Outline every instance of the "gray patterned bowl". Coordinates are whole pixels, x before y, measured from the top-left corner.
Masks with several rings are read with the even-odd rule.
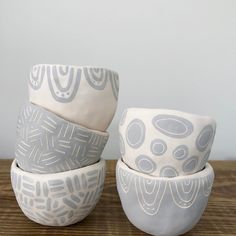
[[[101,155],[108,138],[108,133],[99,131],[91,130],[67,121],[39,106],[35,105],[29,103],[22,107],[19,115],[17,127],[17,134],[15,150],[15,157],[20,168],[28,172],[37,173],[55,173],[79,168],[93,164],[99,161]]]
[[[210,164],[206,164],[205,168],[201,171],[192,175],[180,176],[172,178],[160,177],[155,177],[132,170],[123,162],[120,159],[117,163],[116,172],[116,179],[118,191],[124,212],[132,224],[141,230],[151,235],[166,236],[171,236],[180,235],[192,229],[197,223],[206,208],[214,179],[214,171]]]
[[[25,215],[31,220],[43,225],[54,226],[64,226],[76,223],[82,220],[90,214],[90,213],[95,207],[99,199],[103,189],[105,174],[105,162],[102,158],[98,163],[79,169],[53,174],[35,174],[23,171],[18,166],[16,160],[13,161],[11,168],[11,177],[12,185],[18,204]]]
[[[84,67],[68,65],[51,65],[43,64],[41,65],[36,65],[32,68],[29,79],[29,96],[30,102],[41,106],[49,110],[70,121],[95,130],[105,131],[109,125],[113,117],[116,110],[119,88],[119,78],[116,72],[102,68],[92,67],[87,66]]]
[[[133,108],[129,108],[123,113],[119,128],[120,134],[120,149],[124,162],[133,169],[153,176],[172,177],[180,175],[187,175],[195,173],[201,170],[205,165],[209,157],[216,129],[216,124],[212,117],[195,115],[183,112],[173,110],[157,109]]]

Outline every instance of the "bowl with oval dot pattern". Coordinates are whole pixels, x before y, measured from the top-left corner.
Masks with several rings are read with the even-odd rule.
[[[20,208],[29,219],[39,224],[51,226],[64,226],[73,224],[79,222],[89,215],[95,207],[100,198],[103,188],[105,176],[105,162],[102,158],[98,163],[85,167],[74,170],[51,174],[37,174],[24,171],[18,167],[16,160],[14,160],[11,166],[11,180],[16,199]]]
[[[29,95],[30,102],[41,106],[53,112],[67,120],[81,125],[94,130],[105,131],[111,122],[116,110],[119,90],[119,78],[116,72],[104,68],[88,66],[58,65],[50,64],[40,64],[32,67],[28,81]]]
[[[175,236],[184,234],[193,228],[197,223],[201,217],[207,205],[214,179],[214,171],[210,164],[206,164],[204,169],[192,175],[179,176],[171,178],[165,177],[157,177],[142,173],[132,169],[129,167],[120,159],[117,163],[116,170],[116,182],[119,195],[123,209],[130,222],[139,229],[151,235],[166,236]]]
[[[120,152],[125,163],[132,168],[143,173],[149,174],[154,176],[171,177],[182,175],[187,175],[195,173],[203,169],[208,160],[216,131],[216,123],[213,118],[206,116],[202,116],[174,110],[157,109],[133,108],[129,108],[123,112],[119,127],[120,139]]]

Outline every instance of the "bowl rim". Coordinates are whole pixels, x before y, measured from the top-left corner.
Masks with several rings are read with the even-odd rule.
[[[114,71],[115,70],[108,69],[104,67],[100,66],[84,65],[77,65],[71,64],[73,65],[67,64],[57,64],[51,63],[53,64],[37,63],[39,64],[35,64],[31,66],[31,71],[34,67],[41,66],[61,66],[66,67],[66,66],[71,68],[78,69],[82,69],[82,70],[86,68],[87,69],[100,69],[116,74],[118,77],[119,80],[119,76],[118,72]]]
[[[202,115],[189,112],[187,112],[180,110],[172,109],[158,108],[154,108],[136,107],[129,107],[125,109],[124,109],[123,113],[134,113],[138,112],[139,114],[143,112],[145,112],[145,115],[154,116],[162,115],[162,114],[156,114],[156,115],[153,113],[158,112],[163,113],[164,116],[165,115],[177,115],[175,116],[182,115],[184,119],[187,115],[188,117],[189,118],[195,120],[207,120],[216,126],[216,121],[213,117],[206,115]],[[139,115],[137,115],[137,120],[139,117]]]
[[[58,119],[63,122],[66,122],[78,127],[79,128],[87,131],[88,132],[94,133],[101,136],[105,137],[109,137],[109,133],[106,131],[101,131],[93,129],[88,128],[79,124],[69,121],[65,119],[59,115],[55,113],[44,107],[38,105],[32,102],[26,102],[22,107],[21,105],[21,110],[26,107],[29,106],[31,106],[39,110],[41,110],[46,113],[50,113],[50,115],[52,115]]]
[[[173,181],[180,180],[178,181],[193,179],[203,178],[212,174],[214,175],[214,171],[211,165],[207,162],[204,169],[201,170],[193,174],[176,176],[177,177],[170,177],[152,176],[148,174],[143,173],[135,170],[131,168],[123,161],[122,162],[122,158],[119,158],[117,162],[117,168],[119,167],[126,170],[134,175],[139,176],[145,178],[149,178],[153,180],[161,180],[170,182]]]
[[[101,169],[106,166],[106,163],[104,159],[102,158],[100,158],[100,159],[97,163],[87,166],[80,168],[75,169],[61,172],[56,173],[52,173],[44,174],[28,172],[21,169],[17,164],[17,160],[15,158],[13,161],[11,165],[11,172],[16,172],[17,174],[21,174],[25,175],[34,179],[46,179],[59,178],[64,179],[71,175],[80,174],[95,170]]]

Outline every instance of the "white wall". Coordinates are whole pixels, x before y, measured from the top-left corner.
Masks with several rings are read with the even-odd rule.
[[[211,157],[216,159],[235,158],[236,154],[236,31],[236,1],[232,0],[164,0],[160,1],[154,0],[115,0],[84,1],[76,0],[0,0],[0,138],[0,156],[12,158],[14,154],[15,129],[18,110],[28,97],[26,80],[31,66],[38,63],[54,63],[103,66],[118,71],[120,75],[120,95],[118,111],[110,129],[111,136],[103,156],[107,158],[115,158],[119,156],[117,135],[118,121],[124,108],[132,106],[178,109],[195,113],[212,115],[218,121],[218,127],[215,142]]]

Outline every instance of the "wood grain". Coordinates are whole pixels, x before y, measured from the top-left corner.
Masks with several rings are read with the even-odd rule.
[[[0,160],[0,235],[5,236],[12,235],[16,236],[31,235],[55,235],[59,236],[64,235],[82,235],[86,236],[99,235],[128,235],[147,235],[137,229],[129,222],[122,209],[116,188],[115,177],[115,167],[116,161],[107,161],[107,173],[104,191],[102,197],[94,211],[83,221],[74,225],[65,227],[50,227],[42,226],[27,219],[20,210],[14,196],[11,186],[9,173],[11,160]],[[236,161],[212,161],[216,176],[211,196],[206,210],[200,221],[193,230],[186,234],[190,236],[195,235],[201,236],[212,235],[236,235]]]

